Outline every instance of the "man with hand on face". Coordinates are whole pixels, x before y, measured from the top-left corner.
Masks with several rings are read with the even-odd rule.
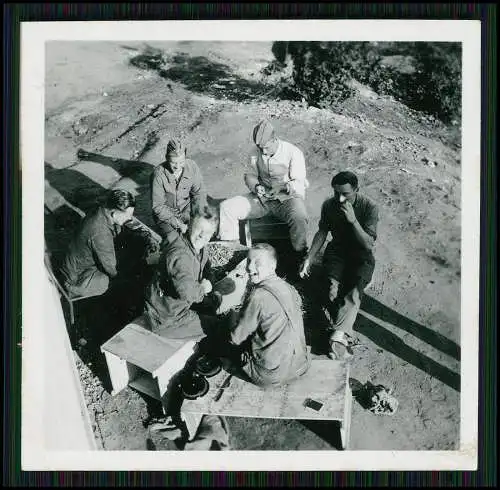
[[[223,201],[220,206],[220,217],[219,238],[223,241],[237,241],[239,236],[239,220],[260,218],[270,214],[288,224],[291,242],[297,263],[301,263],[307,251],[307,226],[308,218],[305,203],[305,191],[308,186],[304,156],[302,151],[294,145],[278,138],[273,127],[269,121],[263,120],[253,129],[253,138],[256,148],[252,155],[252,159],[255,163],[254,173],[245,174],[244,179],[250,193],[242,196],[237,196]]]
[[[117,276],[117,261],[115,247],[115,238],[120,232],[123,225],[132,220],[135,206],[135,198],[127,191],[117,189],[108,192],[106,202],[93,213],[86,216],[75,236],[70,243],[60,271],[63,281],[63,285],[72,296],[99,296],[105,293],[109,288],[110,280]]]
[[[159,233],[168,244],[178,236],[186,233],[190,216],[194,214],[205,205],[206,199],[202,175],[198,167],[194,161],[186,158],[186,147],[182,141],[177,139],[169,141],[167,147],[165,161],[154,169],[151,179],[151,193],[153,218]]]
[[[306,346],[300,296],[294,288],[276,275],[276,252],[271,245],[260,243],[250,249],[247,261],[247,271],[249,275],[250,290],[236,321],[236,326],[230,330],[230,340],[233,345],[241,346],[248,359],[247,363],[241,368],[246,376],[255,384],[265,386],[283,384],[305,373],[310,365],[309,353]]]
[[[146,296],[145,317],[152,331],[167,338],[199,340],[205,336],[203,328],[207,326],[209,318],[200,317],[193,309],[194,305],[202,303],[212,291],[210,264],[205,247],[217,229],[218,221],[213,210],[206,206],[192,218],[185,234],[179,235],[169,243],[164,243],[162,253],[151,283],[146,290]]]
[[[334,176],[331,183],[335,195],[323,203],[318,231],[315,235],[308,255],[302,265],[300,272],[301,277],[307,276],[314,256],[320,251],[329,233],[332,237],[325,250],[323,257],[323,269],[327,282],[328,299],[326,304],[333,323],[334,332],[330,337],[330,358],[341,359],[347,357],[348,338],[353,332],[353,326],[360,306],[362,293],[371,280],[375,263],[372,250],[377,237],[378,207],[365,196],[358,193],[358,178],[353,172],[343,171]]]

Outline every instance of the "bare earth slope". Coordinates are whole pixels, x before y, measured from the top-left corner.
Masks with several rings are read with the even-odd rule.
[[[272,59],[268,43],[155,43],[166,55],[167,65],[153,69],[129,65],[129,60],[144,53],[144,45],[123,46],[118,43],[75,43],[48,43],[47,54],[45,154],[47,216],[55,215],[65,202],[85,212],[101,190],[120,180],[140,193],[136,215],[150,225],[147,181],[151,168],[161,162],[168,137],[183,132],[189,139],[189,154],[200,166],[210,194],[220,199],[246,190],[242,180],[253,125],[264,116],[270,117],[280,135],[305,151],[310,186],[306,200],[310,216],[309,240],[316,230],[321,204],[330,194],[330,179],[337,170],[352,169],[360,176],[361,191],[380,204],[380,219],[374,280],[366,295],[356,329],[364,346],[358,350],[351,375],[361,383],[369,380],[392,388],[401,405],[393,417],[376,416],[354,403],[351,442],[354,450],[456,449],[459,440],[460,362],[460,151],[455,135],[435,121],[423,118],[391,99],[381,98],[362,87],[339,114],[273,98],[273,89],[258,72]],[[145,401],[129,389],[112,399],[85,363],[78,362],[98,440],[104,449],[175,449],[172,442],[147,439],[151,437],[140,423],[146,416]],[[332,449],[329,426],[308,426],[295,421],[230,420],[233,449]],[[52,249],[62,246],[64,233],[70,233],[73,222],[62,222],[66,229],[55,233],[50,218],[46,218],[47,242]],[[77,159],[78,148],[97,154],[93,161]]]

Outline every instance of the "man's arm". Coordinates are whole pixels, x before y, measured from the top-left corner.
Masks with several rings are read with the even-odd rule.
[[[188,258],[181,255],[172,259],[172,260],[167,261],[167,274],[169,275],[174,288],[177,293],[179,298],[186,301],[191,304],[196,303],[200,303],[203,299],[205,295],[205,291],[201,283],[194,279],[191,273],[191,265]]]
[[[352,223],[354,234],[358,241],[365,249],[370,250],[372,249],[375,241],[368,233],[367,234],[357,220],[353,223]]]
[[[166,191],[164,185],[167,184],[158,172],[154,172],[152,176],[151,187],[152,212],[157,221],[167,223],[177,229],[181,228],[182,222],[178,217],[178,211],[174,208],[169,206],[166,201],[166,194],[170,191]],[[173,190],[171,193],[173,196]]]
[[[98,268],[110,277],[112,278],[117,275],[117,270],[116,268],[117,264],[112,234],[109,232],[101,231],[100,233],[96,233],[91,239],[91,244],[95,261]]]
[[[306,177],[306,169],[304,156],[302,151],[295,147],[292,153],[292,157],[290,162],[289,173],[289,186],[291,191],[299,194],[304,196],[308,183]]]
[[[261,303],[255,293],[254,291],[245,306],[243,307],[237,326],[231,331],[230,338],[231,342],[236,345],[240,345],[251,335],[256,331],[259,325],[261,313]]]

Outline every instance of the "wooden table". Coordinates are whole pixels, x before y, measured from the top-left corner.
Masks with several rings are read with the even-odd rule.
[[[228,373],[223,370],[217,375],[208,379],[210,386],[209,392],[203,397],[196,400],[184,400],[181,411],[185,414],[213,414],[225,416],[258,418],[324,420],[339,421],[342,446],[346,450],[349,446],[352,403],[352,395],[349,383],[350,363],[346,362],[326,360],[313,360],[310,369],[300,378],[286,385],[274,388],[260,388],[235,376],[231,378],[229,385],[223,392],[221,398],[215,400],[219,390],[228,377]],[[304,402],[308,397],[323,404],[322,408],[318,411],[305,407]]]

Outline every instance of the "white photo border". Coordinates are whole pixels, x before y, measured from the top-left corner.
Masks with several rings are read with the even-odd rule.
[[[476,470],[478,445],[479,281],[480,219],[481,57],[481,22],[475,20],[228,20],[204,21],[141,21],[21,22],[21,79],[20,129],[22,188],[22,276],[23,296],[22,323],[22,419],[21,436],[22,470],[94,471],[138,470],[151,471],[275,471],[458,470]],[[44,125],[45,41],[130,41],[264,41],[293,40],[322,41],[447,41],[463,43],[462,134],[462,192],[461,353],[461,386],[468,389],[462,390],[461,403],[460,450],[453,451],[229,451],[222,456],[217,452],[167,452],[128,451],[49,452],[43,448],[43,369],[36,369],[44,364],[44,336],[39,324],[43,314],[43,294],[39,294],[44,274],[44,216],[43,211],[44,189]]]

